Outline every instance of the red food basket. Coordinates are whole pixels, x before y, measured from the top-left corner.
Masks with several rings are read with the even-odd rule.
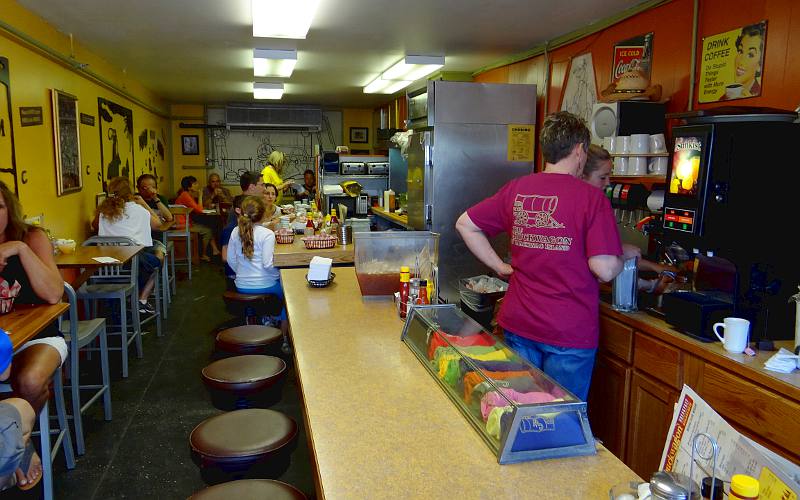
[[[304,242],[306,249],[326,249],[333,248],[336,244],[336,237],[324,238],[311,238],[305,237],[300,239]]]
[[[293,243],[294,239],[294,234],[276,234],[276,242],[279,244],[289,244]]]

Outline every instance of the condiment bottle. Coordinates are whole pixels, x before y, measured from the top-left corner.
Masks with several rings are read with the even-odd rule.
[[[332,219],[330,215],[326,215],[324,219],[324,222],[323,227],[321,232],[325,234],[332,234],[332,225],[331,221]]]
[[[410,288],[410,271],[408,266],[402,266],[400,270],[400,284],[399,297],[400,303],[399,305],[400,317],[403,318],[407,317],[407,312]]]
[[[758,480],[750,476],[742,474],[736,474],[731,477],[731,483],[729,497],[728,495],[729,500],[751,500],[759,498],[759,493],[760,485]]]
[[[419,295],[416,300],[415,304],[423,305],[430,304],[427,294],[427,280],[421,279],[419,285]]]
[[[307,236],[313,236],[314,234],[314,225],[313,220],[311,215],[307,215],[307,221],[306,226],[304,230],[304,235]]]
[[[719,478],[706,477],[702,479],[701,494],[704,500],[723,500],[723,480]],[[713,488],[711,487],[713,482]]]
[[[336,209],[331,209],[330,219],[331,233],[331,234],[336,235],[338,235],[338,232],[340,224],[338,218],[337,219]]]
[[[433,280],[428,280],[427,283],[426,291],[427,293],[427,297],[429,301],[428,303],[432,303],[430,301],[432,300],[434,291],[433,288]]]

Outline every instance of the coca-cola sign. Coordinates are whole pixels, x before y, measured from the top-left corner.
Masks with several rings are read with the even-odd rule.
[[[653,33],[649,33],[626,40],[617,43],[614,48],[614,53],[612,71],[612,83],[617,83],[621,75],[627,72],[635,69],[641,71],[649,81],[650,75]]]

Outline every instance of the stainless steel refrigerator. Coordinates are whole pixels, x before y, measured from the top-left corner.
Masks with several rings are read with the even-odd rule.
[[[409,94],[409,126],[413,129],[408,150],[408,223],[418,230],[430,230],[440,234],[439,253],[439,297],[447,302],[458,303],[458,279],[490,272],[468,250],[455,229],[455,221],[465,209],[496,193],[501,186],[512,179],[532,173],[534,161],[508,161],[509,125],[536,124],[536,85],[498,84],[439,81],[429,81],[426,89]],[[507,256],[508,236],[503,234],[491,241],[501,258]]]

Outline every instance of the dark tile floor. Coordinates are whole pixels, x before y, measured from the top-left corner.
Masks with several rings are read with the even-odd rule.
[[[222,412],[213,407],[200,378],[200,370],[212,360],[213,330],[231,319],[225,310],[220,295],[225,285],[219,266],[206,264],[194,269],[192,282],[181,280],[167,319],[163,325],[164,336],[160,338],[153,332],[144,336],[144,359],[138,359],[130,353],[130,378],[122,379],[118,352],[110,353],[112,380],[113,420],[105,423],[100,402],[96,403],[83,418],[87,453],[78,459],[75,470],[66,471],[62,453],[55,461],[54,490],[58,499],[162,498],[185,498],[205,485],[190,455],[188,437],[194,426],[206,418]],[[270,408],[293,417],[301,429],[289,469],[278,479],[294,485],[312,498],[315,491],[298,385],[294,370],[290,369],[281,400]],[[8,497],[37,498],[38,488],[25,495],[8,493]]]

